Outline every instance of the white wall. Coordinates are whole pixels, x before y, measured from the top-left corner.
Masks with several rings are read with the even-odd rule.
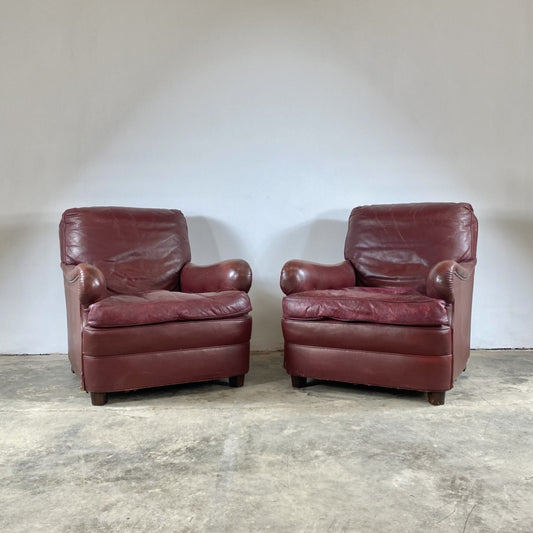
[[[476,279],[472,343],[474,347],[533,347],[533,329],[531,325],[533,216],[530,208],[533,184],[533,3],[529,0],[405,0],[239,1],[113,0],[0,0],[0,142],[0,255],[0,353],[43,353],[67,350],[57,231],[60,214],[66,207],[88,205],[179,207],[188,216],[194,261],[207,263],[230,257],[244,257],[253,265],[254,350],[281,347],[279,271],[282,264],[292,256],[333,263],[341,260],[348,212],[358,204],[421,201],[470,201],[480,219],[479,262]]]

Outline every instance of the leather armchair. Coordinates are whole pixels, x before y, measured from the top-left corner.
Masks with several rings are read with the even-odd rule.
[[[253,278],[249,265],[241,259],[227,260],[213,265],[201,266],[192,264],[186,220],[183,214],[177,210],[112,207],[71,208],[63,213],[60,225],[61,266],[63,271],[67,313],[68,353],[72,370],[81,379],[81,388],[90,393],[93,405],[105,405],[108,393],[128,390],[228,378],[230,386],[242,386],[249,367],[249,350],[252,320],[249,314],[251,307],[248,293]]]
[[[301,260],[290,260],[282,267],[280,285],[284,293],[282,327],[285,342],[284,365],[295,387],[305,386],[308,378],[428,392],[428,401],[435,405],[444,404],[446,392],[465,368],[470,352],[471,309],[476,255],[478,223],[471,206],[465,203],[426,203],[368,206],[357,207],[351,211],[345,245],[344,262],[334,265],[322,265]]]

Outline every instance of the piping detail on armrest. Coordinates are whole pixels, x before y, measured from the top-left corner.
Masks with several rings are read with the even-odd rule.
[[[455,299],[455,284],[468,281],[474,272],[475,265],[475,261],[461,263],[451,260],[445,260],[436,264],[429,273],[427,279],[427,295],[434,298],[439,298],[444,300],[448,303],[454,303]]]
[[[69,284],[77,287],[78,295],[80,303],[85,308],[97,301],[102,299],[107,296],[107,291],[105,278],[100,269],[93,265],[85,263],[81,263],[73,266],[62,263],[61,265],[63,270],[64,278],[65,282]]]
[[[280,279],[280,286],[282,291],[287,295],[298,292],[302,292],[311,290],[332,289],[338,289],[355,286],[356,280],[355,271],[351,263],[346,260],[341,263],[332,265],[322,264],[302,260],[294,259],[289,261],[282,267]]]
[[[248,263],[241,259],[230,259],[210,265],[197,265],[189,262],[183,268],[181,272],[180,283],[180,288],[182,292],[194,293],[211,292],[217,292],[229,290],[237,290],[248,292],[251,286],[252,280],[252,272]]]

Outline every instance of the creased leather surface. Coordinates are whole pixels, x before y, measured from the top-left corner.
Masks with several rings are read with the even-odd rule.
[[[478,229],[477,219],[468,203],[418,203],[368,206],[352,209],[345,244],[345,258],[354,266],[358,291],[367,290],[374,300],[365,304],[341,297],[333,304],[323,299],[329,291],[317,291],[316,298],[309,298],[309,293],[292,294],[284,299],[284,318],[282,323],[285,346],[285,368],[290,375],[427,391],[448,391],[466,366],[470,350],[470,331],[472,296]],[[406,302],[398,307],[371,289],[413,289],[423,298],[429,298],[437,325],[416,325],[416,322],[432,322],[431,313],[424,311],[411,313]],[[375,322],[349,322],[354,316]],[[401,323],[410,322],[418,313],[414,326]],[[316,321],[310,320],[312,316],[325,318]]]
[[[445,301],[427,297],[412,289],[388,288],[355,287],[342,289],[310,291],[294,294],[283,298],[283,317],[303,320],[332,319],[351,322],[368,322],[388,324],[416,325],[423,326],[448,325],[448,317]]]
[[[131,294],[153,290],[169,290],[177,288],[181,267],[191,259],[185,216],[178,210],[114,207],[71,208],[63,213],[60,226],[61,261],[66,264],[89,263],[100,269],[105,278],[108,290],[116,294]]]
[[[371,286],[400,286],[411,287],[425,292],[426,279],[430,269],[439,262],[445,260],[453,260],[459,263],[474,260],[477,241],[477,220],[470,205],[466,203],[419,203],[415,204],[380,205],[356,207],[351,212],[345,244],[345,258],[352,262],[357,272],[358,285]]]
[[[197,294],[166,291],[153,291],[139,295],[122,295],[112,296],[90,305],[88,315],[88,325],[92,327],[112,327],[129,326],[186,320],[199,320],[227,318],[241,316],[252,310],[248,295],[241,291],[229,291]]]
[[[249,266],[242,260],[223,262],[224,280],[222,284],[220,267],[192,268],[196,289],[203,283],[218,294],[186,294],[180,291],[180,273],[191,258],[185,217],[177,210],[113,207],[70,208],[63,214],[59,229],[61,258],[67,308],[69,355],[72,369],[80,379],[83,390],[102,393],[196,381],[241,376],[248,372],[252,318],[247,314],[251,309],[247,294],[234,289],[244,287],[248,290],[251,277]],[[200,279],[203,275],[210,278],[206,283]]]

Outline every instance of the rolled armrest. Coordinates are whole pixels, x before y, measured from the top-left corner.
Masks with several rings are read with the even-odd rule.
[[[81,263],[77,265],[67,265],[63,263],[61,265],[63,271],[65,284],[76,293],[82,306],[87,307],[93,303],[107,296],[107,291],[105,278],[100,269],[93,265],[85,263]]]
[[[248,263],[241,259],[233,259],[223,261],[210,265],[197,265],[189,262],[183,268],[181,272],[180,285],[181,291],[189,293],[216,292],[228,290],[238,290],[248,292],[251,286],[252,280],[252,272]]]
[[[280,285],[281,289],[285,294],[289,294],[311,290],[330,289],[336,289],[355,286],[356,280],[355,271],[351,263],[348,261],[333,265],[320,264],[307,261],[294,259],[289,261],[282,267],[280,279]]]
[[[458,263],[452,260],[445,260],[436,264],[431,270],[428,275],[427,282],[427,293],[430,297],[443,299],[448,303],[453,303],[456,297],[457,285],[469,281],[473,275],[475,267],[475,262]]]

